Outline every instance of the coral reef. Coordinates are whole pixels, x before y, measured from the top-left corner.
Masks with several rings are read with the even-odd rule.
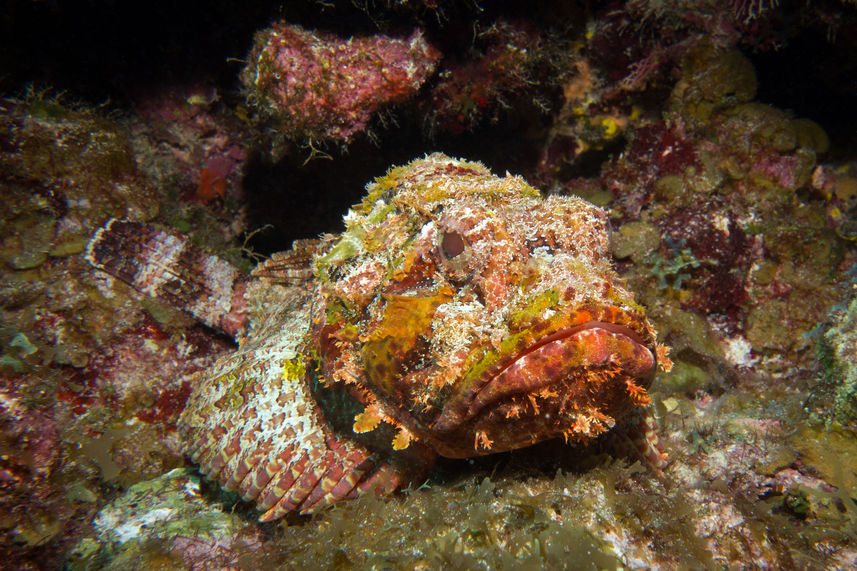
[[[0,18],[0,462],[0,560],[8,568],[336,568],[849,569],[857,567],[857,436],[854,361],[857,272],[857,173],[854,87],[857,5],[849,1],[624,0],[607,2],[384,2],[192,3],[91,3],[13,2]],[[425,444],[390,404],[407,394],[386,392],[404,353],[421,353],[414,370],[436,365],[429,340],[455,337],[461,319],[486,332],[493,318],[469,310],[498,300],[499,287],[472,287],[472,281],[521,274],[515,326],[550,318],[551,295],[527,299],[556,262],[558,248],[528,235],[495,232],[503,199],[466,212],[464,199],[395,200],[378,188],[395,185],[403,171],[393,169],[361,202],[361,185],[391,166],[438,151],[479,161],[495,172],[514,171],[545,192],[544,202],[579,196],[599,206],[616,263],[608,281],[628,311],[641,313],[670,347],[674,368],[657,373],[645,389],[660,426],[656,435],[669,461],[658,472],[614,453],[629,446],[618,435],[586,445],[560,440],[463,460],[441,458],[425,478],[388,497],[365,494],[304,516],[292,511],[276,522],[259,523],[257,508],[202,478],[185,455],[177,425],[201,373],[237,349],[228,337],[88,266],[86,242],[109,218],[128,218],[127,228],[188,235],[181,243],[200,260],[223,258],[242,276],[266,256],[299,238],[291,254],[274,256],[259,267],[257,304],[205,322],[232,333],[266,315],[282,293],[306,285],[310,258],[329,296],[301,306],[307,312],[326,308],[317,321],[343,324],[324,356],[363,361],[362,343],[379,381],[374,407],[323,385],[340,382],[320,371],[309,387],[329,410],[350,406],[336,430],[363,438],[389,459],[397,447],[417,454]],[[494,249],[527,248],[536,270],[510,262],[498,273],[471,272],[483,251],[463,239],[474,227],[489,231]],[[420,252],[435,259],[381,254],[419,246],[421,225],[406,216],[391,226],[385,217],[407,210],[446,232]],[[425,325],[448,294],[472,293],[435,325]],[[605,240],[594,250],[573,239],[562,251],[597,251],[598,267],[611,265]],[[370,300],[353,293],[359,284],[396,283]],[[501,446],[495,436],[469,434],[464,447]],[[582,292],[594,284],[558,271],[555,279]],[[222,406],[239,406],[254,387],[237,387]],[[205,264],[172,278],[199,286]],[[291,360],[276,370],[293,375],[316,371]],[[129,42],[129,20],[148,33]],[[337,217],[357,202],[345,229]],[[539,209],[520,208],[514,215],[524,221]],[[573,222],[554,220],[554,232],[568,231]],[[412,467],[425,469],[427,457],[416,454]],[[170,264],[148,252],[156,270]],[[442,276],[451,290],[431,289]]]
[[[189,86],[179,85],[154,94],[138,95],[136,110],[140,118],[134,125],[134,141],[137,159],[160,188],[175,188],[181,199],[205,204],[217,200],[229,202],[227,208],[233,212],[238,209],[242,191],[243,166],[246,160],[246,146],[249,136],[246,126],[236,115],[225,108],[216,89],[207,85]]]
[[[111,281],[92,273],[80,256],[94,229],[108,217],[118,215],[150,220],[167,201],[135,161],[133,134],[97,112],[35,93],[27,100],[2,100],[2,148],[0,184],[3,193],[2,264],[0,386],[3,453],[0,508],[7,516],[0,529],[11,551],[6,555],[11,566],[23,565],[28,559],[55,560],[43,552],[62,550],[110,487],[128,485],[180,465],[171,427],[189,392],[184,376],[204,364],[227,345],[173,310],[148,304],[149,312],[130,289],[113,288]]]
[[[808,122],[797,122],[776,109],[751,102],[756,84],[751,64],[734,50],[691,49],[683,61],[682,74],[672,91],[669,117],[636,129],[628,150],[605,170],[601,180],[615,195],[615,215],[625,222],[619,233],[628,242],[644,228],[652,238],[624,248],[620,239],[617,255],[637,262],[628,277],[642,285],[644,281],[662,290],[668,286],[672,296],[646,295],[645,302],[663,305],[669,297],[682,308],[705,314],[726,338],[744,335],[755,351],[785,353],[802,344],[801,338],[821,321],[837,296],[833,271],[841,261],[842,247],[828,230],[817,202],[804,202],[795,191],[808,187],[818,152],[826,149],[813,138],[799,138],[796,131]],[[795,228],[783,227],[782,220],[789,220]],[[650,267],[641,275],[639,262]],[[813,234],[812,242],[800,237]]]

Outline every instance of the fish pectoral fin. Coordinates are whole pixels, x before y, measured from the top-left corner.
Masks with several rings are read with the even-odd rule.
[[[663,444],[659,439],[657,423],[650,408],[641,406],[634,409],[611,430],[605,436],[605,443],[612,452],[619,456],[624,456],[631,461],[639,461],[657,475],[661,475],[669,462]]]
[[[246,500],[255,502],[261,511],[260,521],[272,521],[290,512],[311,513],[337,501],[371,490],[379,494],[388,494],[422,477],[431,465],[436,454],[419,442],[413,442],[403,451],[378,450],[361,441],[362,434],[333,429],[304,377],[306,368],[288,365],[293,361],[282,361],[279,368],[267,367],[264,357],[284,349],[273,341],[251,348],[246,347],[220,360],[199,383],[178,423],[179,433],[185,443],[185,452],[207,477],[220,483],[224,488],[238,492]]]
[[[259,507],[266,510],[258,519],[263,522],[275,520],[291,511],[297,511],[303,515],[314,513],[340,500],[355,497],[363,493],[373,493],[379,496],[388,495],[421,479],[432,465],[433,456],[416,458],[412,454],[406,459],[402,457],[384,458],[349,440],[332,440],[327,441],[327,452],[314,461],[290,463],[283,469],[279,478],[274,477],[268,487],[271,492],[262,491],[259,496]],[[271,503],[278,495],[280,499]]]
[[[204,324],[234,336],[244,329],[247,320],[243,297],[246,276],[228,262],[197,247],[185,236],[164,231],[146,223],[114,218],[96,231],[86,248],[86,259],[93,266],[123,281],[142,293],[160,300],[169,305],[185,311]]]

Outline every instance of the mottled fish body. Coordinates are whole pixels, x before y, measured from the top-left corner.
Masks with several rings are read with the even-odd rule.
[[[664,463],[651,417],[645,412],[650,401],[647,391],[659,362],[669,363],[650,323],[611,267],[605,212],[578,197],[543,196],[518,176],[495,177],[483,165],[434,154],[388,172],[367,187],[367,196],[345,216],[346,229],[341,235],[296,243],[292,250],[275,255],[246,278],[180,239],[137,223],[113,220],[93,238],[88,250],[90,262],[143,290],[179,304],[208,324],[237,336],[239,348],[199,375],[178,426],[187,453],[206,475],[258,504],[266,521],[293,511],[305,513],[366,490],[390,492],[423,476],[436,456],[468,457],[518,448],[555,437],[586,443],[622,423],[642,457],[657,467]]]

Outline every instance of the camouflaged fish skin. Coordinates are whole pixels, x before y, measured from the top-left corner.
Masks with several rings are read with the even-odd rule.
[[[630,427],[640,454],[656,467],[664,463],[651,417],[646,414],[647,390],[657,366],[670,363],[651,326],[611,267],[605,212],[580,198],[542,195],[518,176],[494,177],[483,165],[434,154],[392,170],[367,187],[367,196],[345,216],[346,230],[340,235],[296,243],[292,250],[272,256],[248,278],[221,279],[219,287],[205,287],[200,273],[158,272],[159,261],[139,258],[139,246],[136,264],[145,281],[128,269],[124,279],[179,291],[187,289],[215,294],[239,343],[238,349],[195,379],[195,388],[177,425],[187,453],[207,476],[258,504],[263,522],[296,510],[304,514],[365,490],[387,493],[422,477],[436,456],[467,457],[524,447],[554,437],[587,443],[620,423]],[[111,271],[103,245],[119,240],[106,231],[92,240],[89,257],[95,265]],[[195,313],[220,322],[196,303]],[[214,263],[196,260],[196,267]]]

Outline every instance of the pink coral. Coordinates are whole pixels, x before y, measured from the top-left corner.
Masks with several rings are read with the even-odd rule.
[[[185,199],[206,203],[229,196],[239,196],[243,190],[241,183],[246,156],[245,147],[247,138],[246,125],[221,104],[216,89],[205,85],[176,85],[154,93],[143,93],[138,98],[137,107],[141,120],[133,126],[139,142],[149,147],[152,158],[150,165],[163,165],[149,170],[162,172],[179,186]]]
[[[682,121],[669,122],[658,120],[636,129],[627,151],[612,160],[603,171],[602,182],[617,198],[621,209],[625,215],[634,218],[638,216],[643,206],[650,202],[655,183],[664,176],[681,173],[684,169],[697,164],[697,148],[688,135]]]
[[[357,133],[365,129],[373,114],[389,103],[405,101],[430,76],[440,55],[423,37],[419,29],[406,39],[396,39],[381,35],[345,40],[329,34],[311,32],[285,22],[278,22],[258,34],[242,79],[248,90],[248,100],[258,103],[263,115],[268,115],[287,136],[348,141]]]
[[[522,26],[499,22],[478,36],[482,53],[475,59],[452,63],[440,74],[442,78],[432,90],[427,113],[434,127],[456,134],[472,129],[486,116],[497,117],[502,107],[509,107],[509,100],[519,95],[535,82],[532,77],[532,69],[538,59],[539,37]]]

